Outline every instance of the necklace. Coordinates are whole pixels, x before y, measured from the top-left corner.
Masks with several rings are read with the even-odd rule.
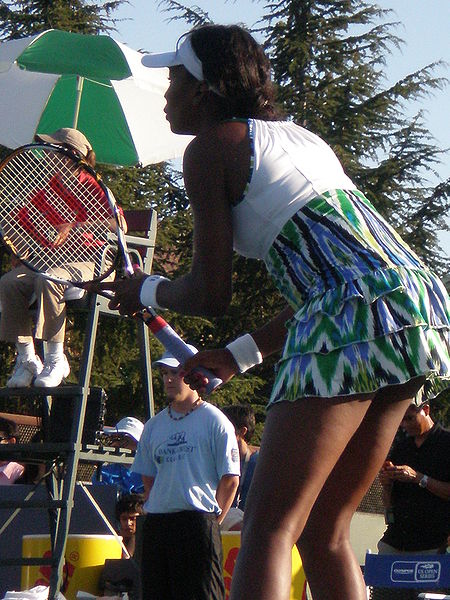
[[[193,412],[200,404],[202,399],[198,398],[193,404],[189,410],[184,414],[180,416],[177,417],[173,416],[171,408],[171,404],[168,405],[168,414],[169,418],[175,421],[178,421],[183,419]]]

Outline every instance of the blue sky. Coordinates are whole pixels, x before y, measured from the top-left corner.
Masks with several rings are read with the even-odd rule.
[[[399,51],[394,50],[388,61],[386,68],[387,80],[391,83],[432,62],[440,60],[450,62],[450,0],[378,0],[377,4],[383,8],[393,9],[394,13],[388,21],[399,21],[400,25],[394,32],[406,42]],[[122,6],[115,15],[124,20],[117,24],[118,32],[112,36],[128,44],[133,48],[154,52],[172,50],[178,37],[189,28],[181,21],[167,22],[169,14],[161,11],[156,0],[131,0],[130,4]],[[231,1],[215,0],[184,1],[187,6],[196,5],[207,11],[215,22],[226,23],[240,22],[250,27],[256,24],[263,12],[263,8],[267,1],[255,2],[248,0]],[[422,100],[412,113],[420,107],[426,111],[426,123],[441,148],[450,148],[449,87],[443,91]],[[449,153],[446,157],[445,163],[438,167],[438,179],[443,180],[450,176]],[[440,236],[441,245],[450,258],[450,232],[443,232]],[[439,75],[450,77],[450,66],[438,70]]]

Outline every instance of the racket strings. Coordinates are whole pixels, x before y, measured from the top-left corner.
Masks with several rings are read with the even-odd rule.
[[[117,251],[111,241],[111,224],[114,220],[114,215],[105,193],[94,177],[65,153],[41,147],[23,149],[7,160],[0,172],[0,229],[5,241],[17,256],[25,260],[38,271],[48,271],[72,263],[86,262],[95,264],[95,278],[101,276],[110,266]]]

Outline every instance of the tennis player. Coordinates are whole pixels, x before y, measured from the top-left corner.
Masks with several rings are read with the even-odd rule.
[[[195,29],[180,39],[175,52],[144,56],[143,63],[150,67],[169,67],[170,79],[165,112],[173,132],[196,136],[186,150],[182,170],[194,217],[194,248],[191,272],[173,281],[153,276],[108,285],[116,294],[111,306],[128,315],[147,305],[188,314],[215,315],[224,313],[232,296],[232,251],[264,261],[288,307],[258,331],[243,335],[223,349],[201,352],[183,365],[187,370],[202,364],[225,381],[261,362],[266,356],[283,349],[270,400],[259,458],[248,497],[241,548],[233,578],[231,599],[289,599],[291,580],[291,548],[297,542],[314,600],[365,600],[366,592],[361,570],[349,543],[350,522],[356,509],[382,464],[407,406],[428,379],[437,385],[450,377],[449,298],[443,286],[355,186],[328,145],[312,132],[278,116],[269,63],[260,45],[241,27],[209,25]]]

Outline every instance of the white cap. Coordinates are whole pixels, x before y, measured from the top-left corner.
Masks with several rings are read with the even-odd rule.
[[[152,362],[153,367],[160,367],[165,366],[171,368],[176,368],[180,366],[180,362],[168,351],[166,351],[161,358],[156,361]],[[187,344],[188,347],[195,355],[198,351],[193,345]]]
[[[183,65],[199,82],[204,80],[202,64],[200,60],[195,53],[191,43],[191,37],[189,34],[184,37],[179,45],[177,43],[177,48],[175,52],[170,52],[150,54],[143,55],[142,64],[147,67],[155,68],[170,67],[179,65]]]
[[[136,418],[132,417],[124,417],[117,423],[115,427],[104,427],[104,433],[112,435],[117,434],[124,434],[128,435],[133,438],[137,442],[139,442],[142,432],[144,428],[144,424]]]

